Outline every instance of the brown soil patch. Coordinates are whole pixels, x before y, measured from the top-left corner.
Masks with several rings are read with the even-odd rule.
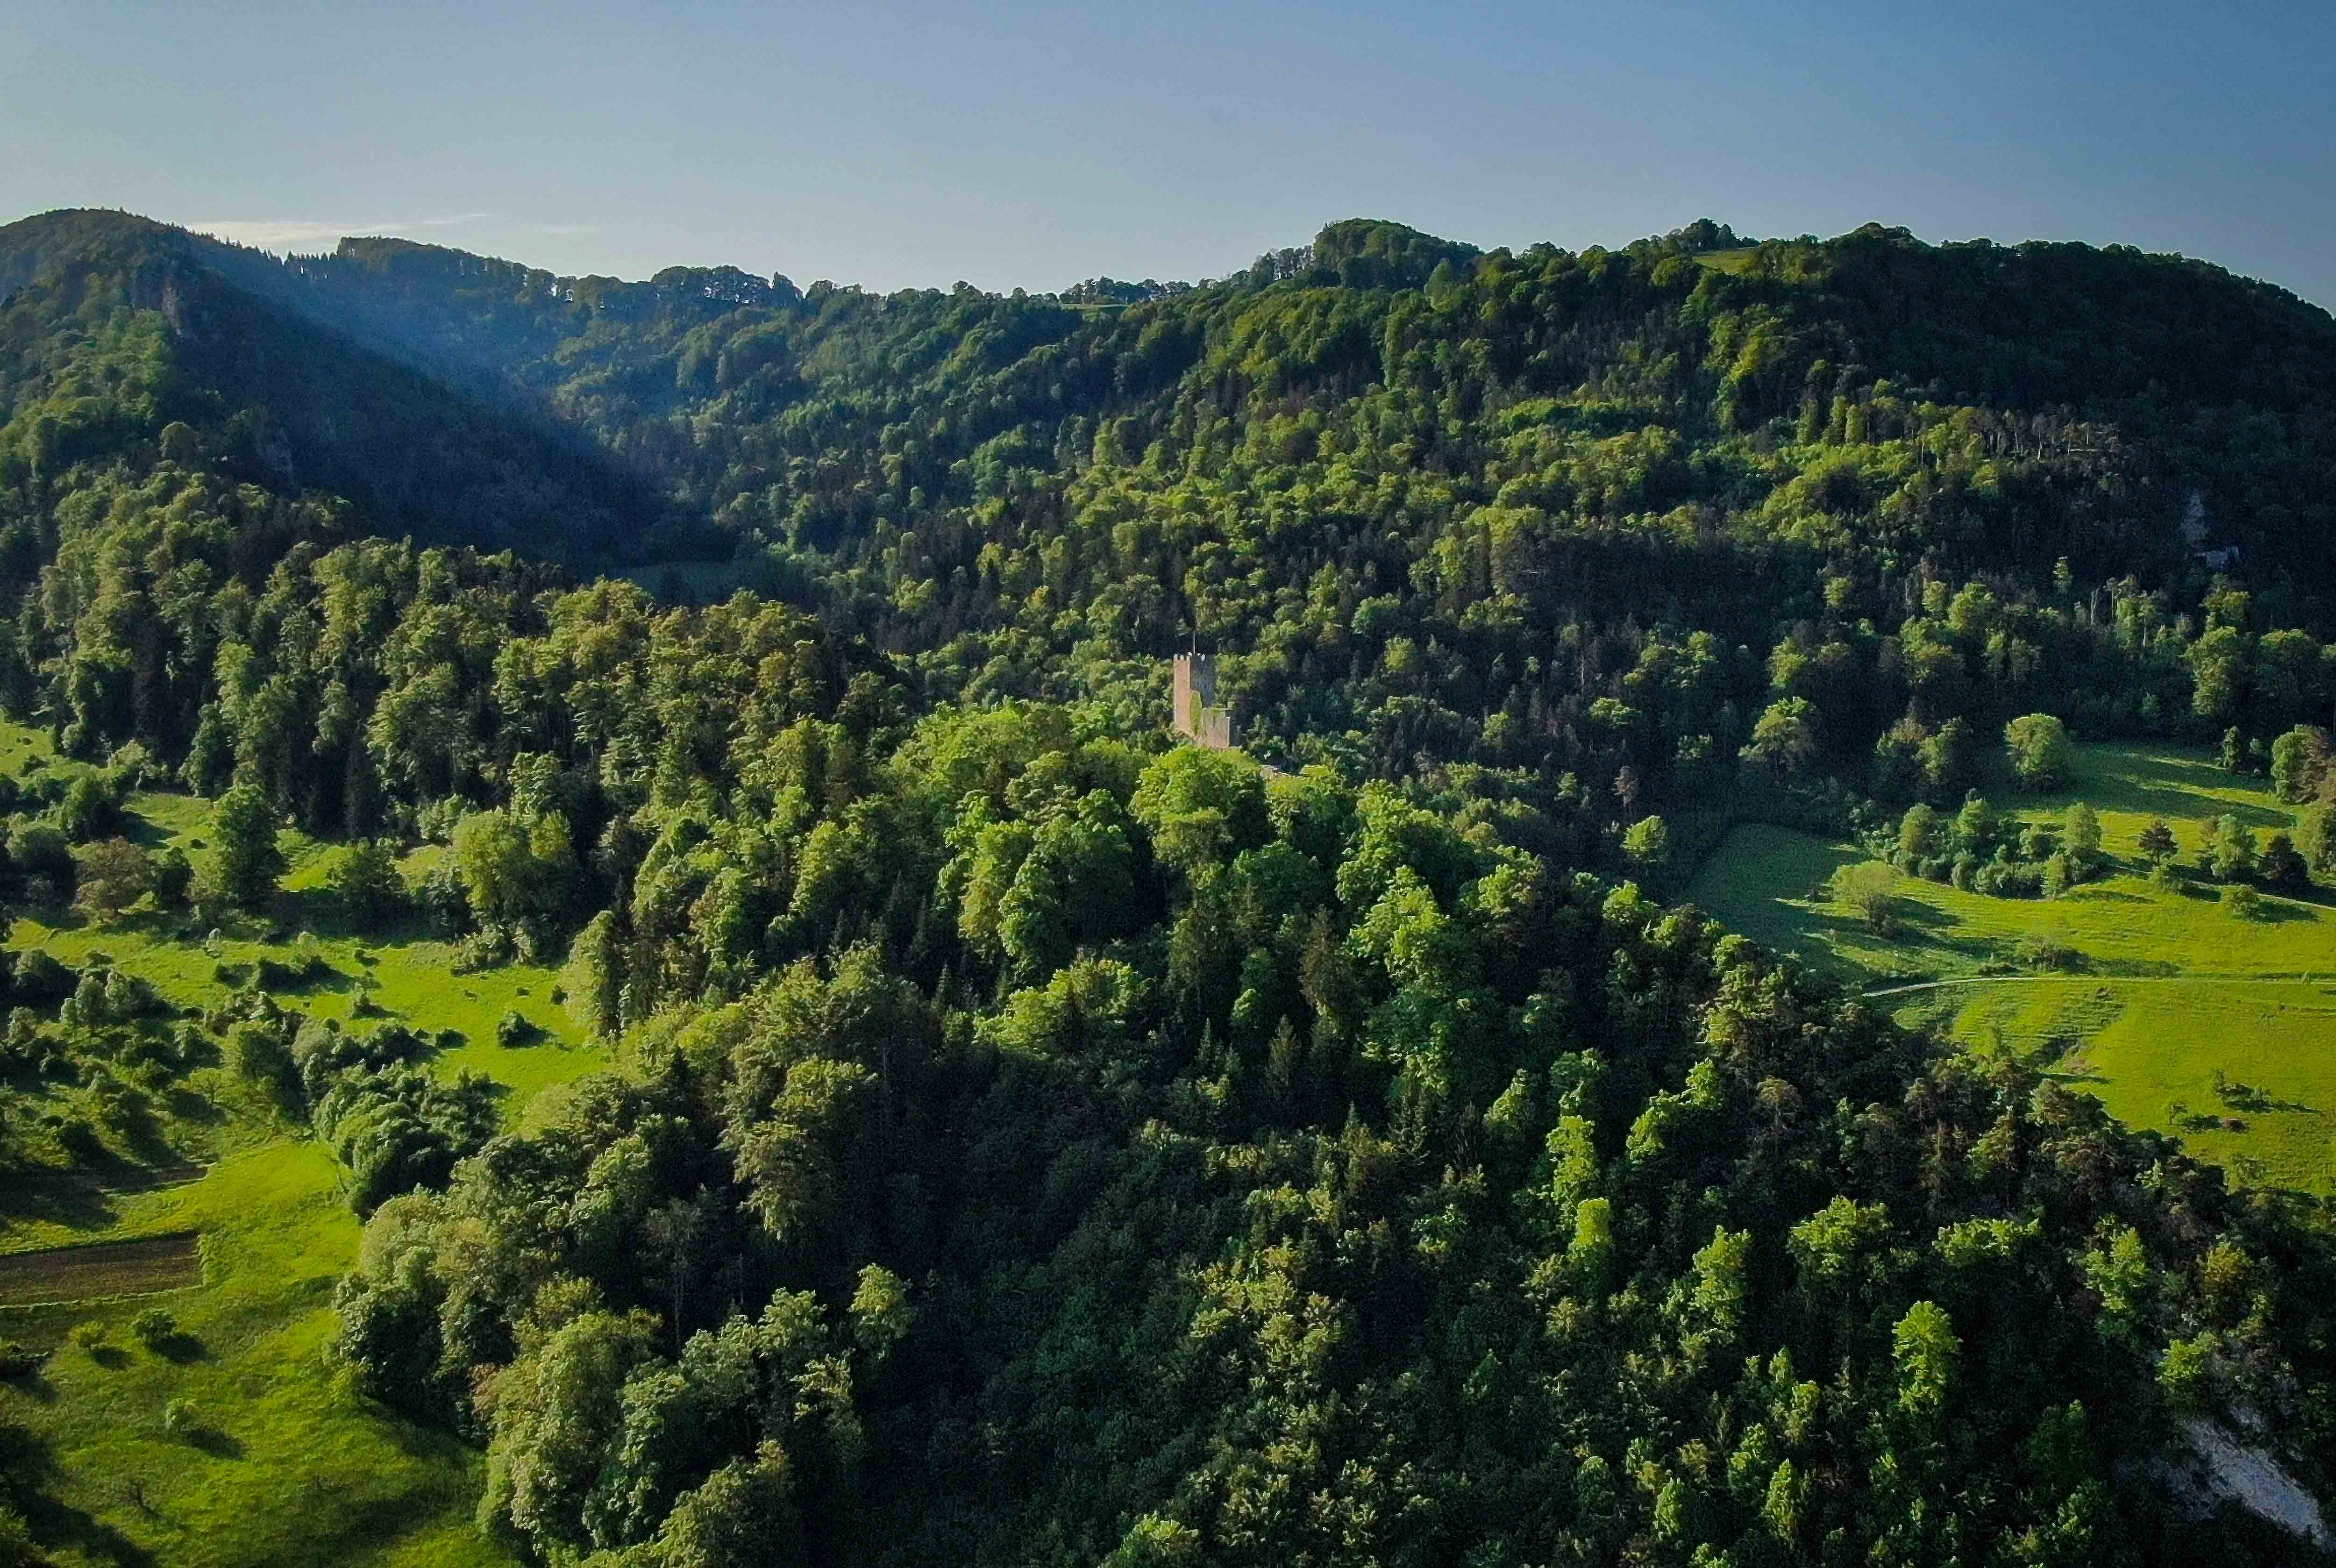
[[[90,1244],[0,1255],[0,1305],[30,1305],[150,1293],[201,1283],[202,1273],[199,1232],[190,1231],[125,1242]]]

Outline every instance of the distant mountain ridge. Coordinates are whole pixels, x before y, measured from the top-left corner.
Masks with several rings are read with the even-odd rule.
[[[171,419],[269,427],[297,481],[348,493],[381,530],[508,544],[585,564],[784,544],[855,566],[900,531],[973,535],[983,465],[1003,463],[1035,488],[1060,492],[1110,422],[1144,450],[1204,408],[1245,423],[1292,395],[1317,409],[1390,379],[1393,314],[1407,343],[1436,344],[1437,393],[1488,406],[1611,385],[1692,450],[1810,433],[1810,410],[1879,397],[2050,424],[2036,440],[2064,491],[2120,490],[2149,525],[2050,522],[2049,556],[2000,538],[1941,558],[1942,566],[2032,574],[2059,554],[2162,579],[2182,565],[2166,519],[2192,491],[2280,591],[2323,600],[2330,504],[2311,493],[2336,450],[2336,321],[2290,294],[2192,261],[2073,245],[1927,245],[1874,225],[1832,241],[1751,244],[1708,222],[1620,250],[1486,252],[1389,223],[1348,219],[1223,281],[1114,304],[916,289],[881,295],[722,268],[668,268],[646,282],[573,277],[398,239],[346,239],[330,255],[277,258],[123,214],[68,210],[0,228],[0,292],[19,317],[44,289],[78,301],[92,288],[163,322],[178,367]],[[1736,511],[1774,481],[1703,492],[1696,503]],[[1341,317],[1292,335],[1267,319],[1291,310]],[[1554,266],[1563,286],[1525,300],[1519,288]],[[40,385],[20,368],[4,388],[15,407]]]

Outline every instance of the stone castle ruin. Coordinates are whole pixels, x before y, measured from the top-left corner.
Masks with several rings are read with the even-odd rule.
[[[1175,655],[1172,692],[1172,728],[1197,744],[1208,749],[1230,749],[1233,744],[1231,716],[1229,710],[1216,706],[1213,657],[1193,653]]]

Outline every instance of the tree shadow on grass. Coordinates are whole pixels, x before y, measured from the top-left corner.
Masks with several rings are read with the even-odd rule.
[[[355,979],[316,954],[301,955],[297,952],[286,959],[265,955],[256,962],[253,978],[260,989],[273,995],[309,998],[323,993],[345,993],[354,989]]]
[[[151,1568],[156,1560],[151,1553],[115,1526],[40,1490],[18,1496],[16,1505],[35,1543],[45,1550],[76,1550],[94,1560],[112,1563],[122,1568]],[[161,1521],[163,1516],[144,1499],[141,1488],[131,1501],[146,1516]]]
[[[2211,818],[2230,813],[2251,826],[2277,829],[2288,826],[2286,815],[2261,806],[2214,798],[2209,792],[2244,783],[2208,759],[2120,750],[2114,752],[2084,754],[2078,792],[2050,797],[2059,805],[2081,798],[2098,810],[2165,817],[2169,820]]]
[[[115,1222],[120,1216],[102,1183],[83,1172],[44,1169],[0,1173],[0,1233],[5,1232],[6,1221],[37,1222],[56,1224],[76,1231],[102,1229]]]
[[[192,1446],[216,1458],[227,1460],[242,1460],[248,1450],[240,1440],[228,1434],[210,1427],[199,1427],[184,1434],[184,1440]]]
[[[197,1125],[217,1125],[228,1120],[228,1113],[209,1097],[181,1084],[172,1086],[162,1097],[170,1116],[180,1123]]]
[[[369,945],[392,946],[430,938],[427,923],[418,911],[408,909],[388,919],[362,919],[340,893],[329,887],[315,886],[278,891],[268,902],[269,920],[288,929],[310,931],[323,939],[356,940]]]
[[[163,1336],[149,1343],[147,1348],[155,1355],[174,1364],[184,1366],[212,1359],[210,1350],[200,1338],[180,1329]]]
[[[1901,897],[1894,900],[1892,911],[1893,920],[1901,926],[1910,926],[1929,933],[1953,929],[1965,924],[1961,916],[1922,901]]]

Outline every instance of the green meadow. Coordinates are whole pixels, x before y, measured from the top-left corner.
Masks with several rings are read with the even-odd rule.
[[[1686,896],[1734,929],[1794,956],[1893,1008],[1904,1021],[1939,1024],[1976,1048],[2011,1050],[2085,1086],[2127,1123],[2172,1134],[2242,1180],[2336,1193],[2336,900],[2321,889],[2302,899],[2264,895],[2258,918],[2240,918],[2223,906],[2217,887],[2191,874],[2170,889],[2146,877],[2136,842],[2154,817],[2174,826],[2185,865],[2194,862],[2207,822],[2232,813],[2262,834],[2292,828],[2295,813],[2253,780],[2233,777],[2204,756],[2155,746],[2081,746],[2071,790],[2050,797],[1990,794],[2000,809],[2032,818],[2084,799],[2098,812],[2113,873],[2052,900],[1994,898],[1904,875],[1895,877],[1893,929],[1881,933],[1837,896],[1839,872],[1869,859],[1861,847],[1760,823],[1738,826],[1699,870]],[[2033,939],[2078,954],[2071,973],[2022,973],[2021,945]]]
[[[33,1524],[66,1563],[462,1565],[512,1561],[472,1523],[481,1477],[476,1454],[445,1435],[398,1419],[350,1392],[330,1359],[333,1286],[355,1258],[361,1232],[330,1152],[221,1065],[195,1068],[164,1097],[160,1126],[134,1144],[111,1138],[105,1164],[11,1183],[0,1201],[0,1337],[47,1353],[34,1372],[0,1382],[9,1418],[28,1427],[47,1473]],[[296,977],[273,993],[280,1005],[326,1018],[390,1017],[462,1037],[432,1059],[435,1072],[483,1071],[503,1086],[506,1120],[540,1092],[605,1064],[553,998],[554,971],[527,965],[457,973],[454,950],[415,928],[361,936],[345,925],[323,885],[330,847],[287,833],[285,890],[259,917],[199,930],[191,918],[140,909],[102,926],[65,910],[31,911],[14,920],[10,946],[43,949],[76,968],[102,957],[182,1008],[214,1005],[263,959]],[[200,864],[209,827],[209,803],[176,794],[132,795],[129,835],[153,848],[175,842]],[[64,1249],[141,1241],[69,1277],[105,1281],[107,1295],[62,1301]],[[13,727],[0,735],[0,768],[16,774],[52,765],[43,736]],[[176,1332],[148,1344],[130,1323],[157,1305],[175,1318]],[[514,1010],[536,1027],[530,1044],[498,1045],[497,1020]],[[199,1235],[200,1283],[180,1241]],[[438,850],[408,858],[409,878]]]

